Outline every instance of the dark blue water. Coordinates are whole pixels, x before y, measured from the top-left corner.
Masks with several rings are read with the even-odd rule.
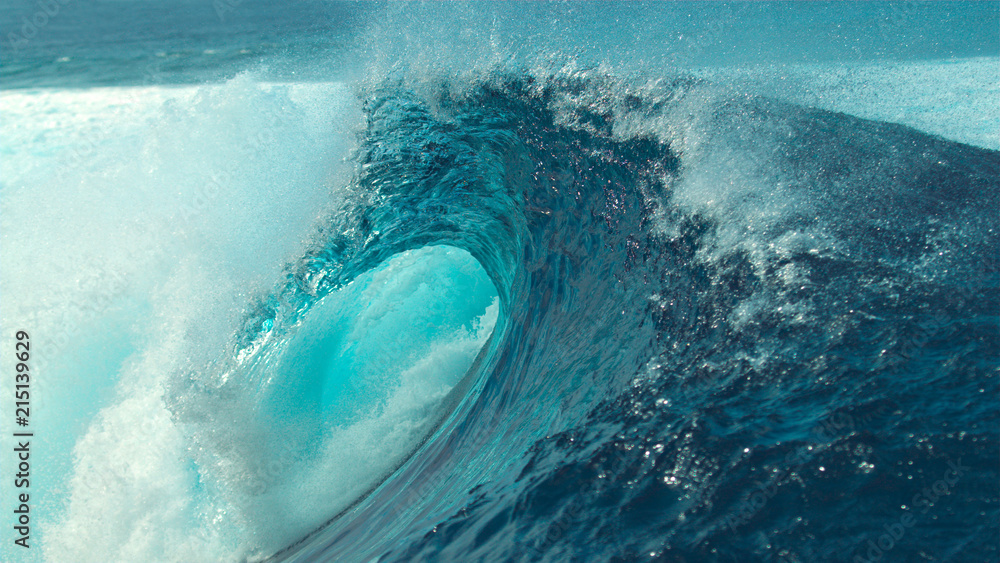
[[[997,3],[489,4],[484,5],[301,3],[278,5],[246,0],[240,3],[67,2],[28,40],[18,26],[44,6],[3,3],[3,89],[220,82],[251,68],[257,80],[285,82],[349,82],[363,113],[349,161],[355,170],[306,247],[263,295],[245,296],[241,328],[224,336],[211,367],[175,373],[161,395],[175,422],[187,429],[198,494],[233,501],[214,521],[264,515],[232,509],[261,495],[249,470],[243,484],[230,437],[270,416],[299,415],[299,426],[282,421],[260,444],[291,444],[292,454],[256,449],[260,467],[277,461],[284,483],[294,483],[324,443],[319,420],[340,403],[315,390],[342,384],[360,397],[386,390],[297,367],[319,365],[314,351],[295,353],[294,336],[309,328],[322,341],[329,303],[402,252],[442,246],[465,250],[482,267],[500,301],[494,333],[394,464],[353,501],[312,511],[312,525],[283,524],[294,510],[273,510],[285,547],[238,536],[216,552],[269,561],[786,561],[999,561],[1000,543],[1000,153],[905,126],[802,106],[694,76],[694,67],[806,63],[850,65],[999,56]],[[467,270],[447,275],[470,302],[456,318],[473,318],[489,301],[487,284]],[[414,342],[454,320],[435,308],[433,328],[400,326],[396,338]],[[308,505],[311,494],[285,484],[290,505]],[[339,345],[352,332],[330,325]],[[245,404],[248,387],[265,398]]]

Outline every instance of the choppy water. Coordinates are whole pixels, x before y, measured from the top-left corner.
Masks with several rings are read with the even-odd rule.
[[[998,44],[996,3],[627,4],[267,4],[245,3],[63,3],[29,41],[16,26],[46,6],[13,3],[5,12],[0,128],[4,342],[26,329],[33,341],[32,548],[13,547],[12,527],[3,526],[3,561],[996,561],[998,557],[998,363],[1000,345]],[[13,421],[4,416],[4,474],[8,480]]]

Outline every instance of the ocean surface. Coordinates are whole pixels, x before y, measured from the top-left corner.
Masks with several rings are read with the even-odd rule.
[[[0,560],[6,562],[629,562],[1000,561],[1000,5],[996,2],[370,2],[227,0],[1,0],[0,13]],[[15,374],[29,371],[30,416],[15,413]],[[25,431],[30,433],[30,484],[16,485],[19,466]],[[19,330],[31,344],[28,368],[16,368]]]

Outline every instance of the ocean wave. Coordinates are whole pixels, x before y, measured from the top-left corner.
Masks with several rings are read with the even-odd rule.
[[[83,231],[78,254],[42,273],[55,283],[38,303],[37,323],[58,326],[43,305],[112,288],[81,346],[107,351],[104,362],[82,375],[94,396],[89,401],[52,390],[48,401],[91,422],[53,447],[76,452],[63,476],[45,476],[69,491],[44,540],[47,560],[794,561],[890,556],[991,559],[997,511],[998,152],[934,137],[903,125],[866,120],[747,93],[688,73],[648,80],[603,68],[547,61],[528,68],[497,66],[461,74],[408,70],[360,85],[356,98],[343,87],[258,84],[251,74],[165,102],[146,132],[102,138],[100,157],[66,172],[69,181],[47,192],[54,214],[77,218],[37,236],[55,246]],[[5,221],[30,227],[21,181],[4,185]],[[144,206],[123,210],[101,204],[142,189]],[[119,253],[96,257],[84,253],[125,238]],[[75,370],[69,351],[52,375]],[[83,200],[93,214],[59,213]]]

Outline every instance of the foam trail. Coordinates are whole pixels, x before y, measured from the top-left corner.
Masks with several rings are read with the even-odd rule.
[[[20,295],[17,300],[3,300],[5,325],[34,327],[32,337],[40,352],[34,384],[36,446],[33,502],[38,511],[38,530],[51,529],[49,560],[79,559],[67,544],[88,545],[92,533],[72,518],[55,527],[65,508],[61,491],[76,489],[68,508],[72,513],[88,495],[135,494],[133,508],[108,503],[105,512],[122,509],[121,520],[166,526],[192,507],[164,506],[157,518],[136,516],[161,503],[152,491],[180,493],[190,484],[190,471],[156,473],[154,460],[175,454],[180,442],[159,399],[168,374],[215,355],[237,325],[249,296],[270,286],[285,262],[299,253],[318,215],[336,200],[334,189],[343,175],[337,164],[350,146],[347,132],[358,115],[342,86],[332,84],[298,89],[261,83],[247,74],[220,86],[161,90],[118,88],[79,92],[43,91],[31,95],[33,104],[50,105],[52,122],[32,122],[29,110],[20,122],[16,113],[3,124],[34,140],[18,147],[32,152],[31,163],[3,177],[4,260],[33,265],[31,277],[3,268],[4,295]],[[161,538],[116,537],[122,529],[99,525],[95,537],[124,542],[122,557],[141,560],[145,542],[177,543],[170,533]],[[130,461],[129,448],[150,462],[149,469]],[[30,96],[5,93],[4,106]]]

